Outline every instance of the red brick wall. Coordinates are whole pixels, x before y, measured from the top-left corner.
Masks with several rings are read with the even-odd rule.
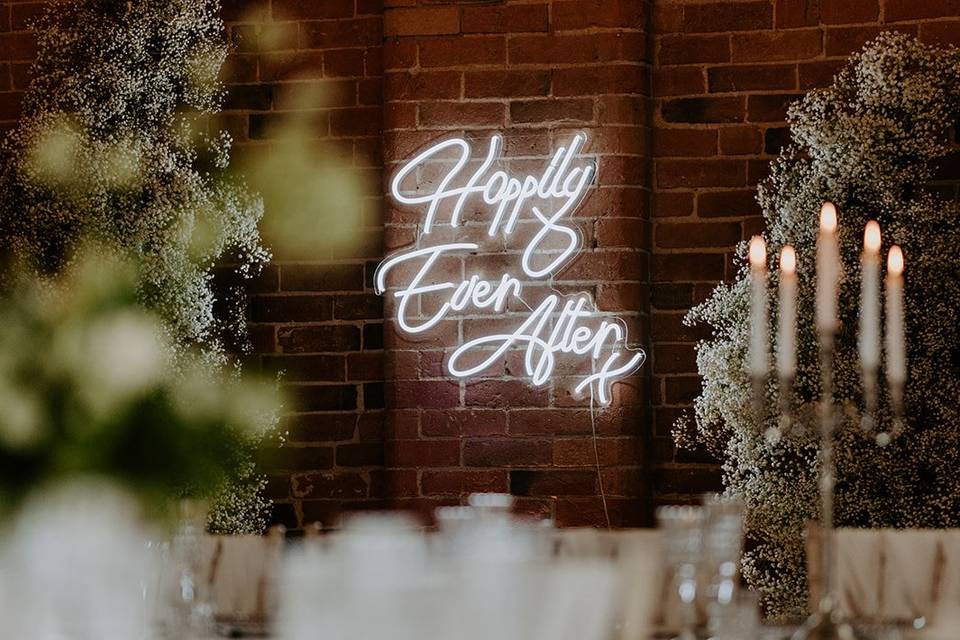
[[[504,0],[226,0],[224,11],[234,48],[225,73],[231,90],[225,121],[237,139],[239,152],[270,152],[269,121],[292,108],[285,91],[295,82],[325,88],[328,98],[315,139],[335,145],[377,185],[411,153],[442,136],[461,134],[482,140],[494,131],[505,133],[510,166],[535,168],[574,131],[587,131],[600,168],[599,182],[576,216],[586,241],[583,255],[555,279],[558,290],[592,292],[600,308],[626,317],[632,334],[652,356],[641,375],[616,388],[613,406],[596,414],[601,475],[597,475],[588,409],[568,397],[564,379],[541,391],[531,388],[508,363],[492,377],[457,384],[442,373],[443,356],[462,337],[483,327],[484,318],[456,319],[429,342],[407,342],[397,333],[371,287],[372,270],[385,253],[410,244],[415,236],[412,214],[371,193],[355,214],[363,221],[366,240],[356,251],[306,262],[278,260],[253,287],[250,314],[257,359],[269,367],[282,366],[301,405],[289,419],[290,443],[267,453],[277,520],[296,528],[314,520],[330,522],[341,509],[388,506],[428,507],[461,501],[469,491],[514,491],[527,511],[553,515],[562,524],[602,524],[605,519],[599,493],[601,477],[614,525],[648,522],[651,503],[682,500],[718,486],[718,465],[702,453],[676,452],[669,437],[670,425],[698,392],[693,345],[705,333],[681,326],[682,314],[730,272],[732,246],[760,229],[753,189],[784,138],[783,106],[791,97],[827,82],[849,53],[882,28],[894,28],[940,44],[960,42],[960,5],[947,0]],[[0,126],[14,123],[35,48],[25,25],[41,3],[0,1]],[[505,259],[491,254],[480,260],[492,266]]]
[[[754,186],[766,176],[768,164],[777,154],[786,136],[784,105],[805,91],[829,84],[835,71],[844,65],[848,55],[882,30],[893,29],[918,36],[928,43],[960,44],[960,4],[952,0],[767,0],[708,2],[697,0],[661,0],[655,4],[654,156],[653,251],[651,273],[651,322],[653,365],[654,442],[658,455],[655,490],[660,501],[684,500],[688,494],[715,486],[718,471],[707,455],[674,450],[670,440],[671,425],[699,392],[693,344],[708,332],[682,326],[680,320],[689,307],[705,298],[718,280],[732,277],[731,252],[736,243],[760,231],[762,224]]]
[[[646,104],[650,82],[646,30],[651,5],[641,0],[569,0],[493,3],[446,3],[387,0],[385,15],[385,163],[390,170],[432,141],[459,133],[484,141],[493,132],[503,132],[510,167],[538,169],[577,131],[586,131],[590,141],[586,151],[599,161],[599,179],[574,219],[585,237],[585,251],[553,280],[558,290],[590,292],[603,311],[615,311],[628,321],[631,339],[645,343],[649,142]],[[445,351],[503,321],[469,317],[448,321],[427,341],[407,341],[388,320],[385,330],[388,409],[386,459],[389,493],[398,505],[432,506],[460,502],[470,491],[509,491],[518,496],[523,511],[552,516],[562,525],[602,525],[606,521],[600,483],[613,525],[641,523],[646,513],[643,436],[644,377],[639,376],[616,386],[612,406],[597,412],[596,425],[599,436],[595,454],[589,410],[569,396],[570,379],[558,378],[544,388],[533,388],[518,370],[516,358],[474,380],[456,383],[442,369]],[[387,206],[387,244],[390,250],[412,244],[422,212]],[[495,272],[508,260],[518,261],[522,246],[507,246],[510,255],[487,247],[487,253],[447,268],[470,273],[488,267]],[[523,314],[516,314],[507,322],[519,326]],[[526,300],[535,306],[542,295]]]

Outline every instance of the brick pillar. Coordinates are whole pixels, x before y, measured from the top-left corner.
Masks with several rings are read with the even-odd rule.
[[[650,7],[645,0],[581,0],[479,4],[388,0],[385,12],[385,108],[384,157],[387,176],[428,144],[457,135],[474,139],[481,154],[491,133],[504,133],[508,166],[538,171],[577,130],[590,136],[586,152],[599,160],[599,177],[574,219],[585,240],[579,256],[553,279],[556,289],[591,292],[601,311],[615,312],[628,322],[631,342],[644,345],[647,332],[648,180],[648,129],[646,104],[650,77],[645,26]],[[522,317],[447,319],[419,341],[403,337],[391,321],[389,297],[385,328],[387,399],[386,492],[395,506],[431,507],[461,503],[473,491],[513,492],[527,511],[555,517],[560,525],[602,525],[605,521],[601,484],[613,525],[640,523],[647,514],[643,443],[646,399],[644,373],[615,385],[612,405],[596,412],[598,475],[588,402],[570,397],[571,380],[560,378],[542,388],[533,387],[513,361],[460,383],[446,374],[445,359],[459,342],[495,326],[517,328]],[[386,252],[412,245],[423,212],[386,203]],[[485,245],[481,257],[471,257],[469,270],[500,267],[520,257]],[[448,268],[459,272],[467,267],[457,257]]]
[[[382,212],[377,185],[381,182],[382,13],[378,3],[361,0],[236,0],[225,3],[224,12],[232,47],[225,70],[229,90],[223,119],[234,137],[237,155],[270,153],[274,145],[275,125],[304,107],[298,98],[304,90],[317,93],[316,102],[309,104],[309,142],[325,153],[338,153],[371,188],[353,210],[343,211],[344,220],[358,220],[359,242],[312,256],[286,256],[280,247],[265,275],[256,282],[249,301],[250,330],[258,359],[266,371],[284,371],[284,386],[292,401],[284,421],[286,440],[282,447],[265,449],[263,464],[270,476],[269,495],[274,501],[274,520],[294,529],[318,522],[335,527],[342,511],[380,507],[383,440],[382,300],[370,290],[370,277],[382,254]]]

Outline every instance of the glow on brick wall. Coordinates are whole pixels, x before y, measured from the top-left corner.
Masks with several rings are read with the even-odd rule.
[[[482,156],[475,156],[471,142],[462,138],[446,139],[428,148],[401,167],[390,181],[390,194],[398,207],[419,211],[416,243],[384,259],[375,274],[376,293],[392,296],[396,325],[407,337],[428,336],[447,318],[490,320],[498,329],[468,337],[464,330],[446,359],[446,371],[456,379],[493,375],[505,360],[513,357],[533,386],[547,385],[556,376],[572,377],[572,392],[579,397],[594,397],[602,404],[610,403],[612,383],[636,371],[645,361],[645,352],[628,348],[627,326],[620,317],[598,311],[589,292],[561,291],[553,281],[579,254],[584,240],[573,218],[598,174],[596,162],[581,154],[587,137],[578,133],[546,159],[534,162],[502,159],[503,137],[492,135]]]

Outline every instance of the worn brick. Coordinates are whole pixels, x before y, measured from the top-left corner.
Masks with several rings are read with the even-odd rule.
[[[580,495],[596,495],[598,488],[598,476],[595,471],[587,470],[512,470],[510,474],[510,493],[519,496]]]
[[[755,90],[770,90],[795,88],[797,84],[797,73],[795,65],[784,65],[744,65],[713,67],[708,70],[708,86],[710,92],[739,92]]]
[[[756,189],[739,189],[737,190],[709,191],[698,193],[697,198],[697,216],[702,217],[724,217],[741,216],[745,217],[759,213],[759,206],[756,201]]]
[[[468,98],[477,98],[539,96],[545,96],[550,93],[551,81],[551,75],[549,70],[511,70],[467,71],[464,78],[464,95]]]
[[[680,34],[662,36],[659,40],[658,59],[658,65],[674,65],[704,63],[721,63],[730,61],[730,35],[707,35],[703,36]]]
[[[372,46],[380,46],[383,41],[383,23],[379,16],[358,18],[350,20],[326,20],[303,22],[299,23],[299,44],[302,49],[321,49],[343,47]]]
[[[924,0],[920,3],[916,0],[885,0],[885,10],[884,17],[887,22],[893,22],[922,19],[946,17],[955,17],[960,15],[960,0]]]
[[[728,97],[681,98],[664,101],[661,105],[661,115],[665,121],[675,123],[705,123],[738,122],[744,120],[745,110],[745,99],[741,96]]]
[[[360,346],[360,331],[356,326],[348,325],[310,325],[289,328],[285,327],[278,328],[277,337],[278,344],[285,353],[304,353],[337,352],[359,350]]]
[[[702,157],[717,155],[717,129],[658,128],[654,134],[654,152],[657,157]]]
[[[469,406],[499,407],[504,408],[515,406],[546,406],[549,402],[549,391],[546,387],[536,388],[526,380],[480,380],[466,383],[465,402]]]
[[[880,0],[821,0],[820,16],[823,23],[828,24],[863,23],[876,21],[879,17],[880,7]]]
[[[466,409],[462,410],[439,410],[423,411],[421,433],[428,437],[448,437],[500,435],[506,433],[507,415],[505,411],[494,409]]]
[[[421,126],[436,128],[448,128],[464,126],[501,126],[505,119],[505,105],[497,103],[430,102],[419,105],[418,110],[418,122]]]
[[[683,6],[681,29],[685,32],[711,32],[744,31],[773,28],[773,7],[769,1],[759,1],[757,2],[720,2],[701,4],[687,4]]]
[[[824,60],[798,64],[799,88],[803,90],[825,87],[832,83],[833,78],[847,63],[846,59],[838,60]]]
[[[956,46],[960,41],[960,20],[953,20],[951,21],[943,21],[924,23],[919,26],[919,39],[927,44],[941,46]]]
[[[746,126],[723,127],[719,131],[719,145],[721,154],[728,155],[744,155],[757,154],[762,150],[763,140],[762,132],[758,128]]]
[[[462,32],[467,33],[513,33],[547,31],[548,26],[549,12],[547,4],[516,4],[510,5],[464,7],[462,14]]]
[[[309,20],[339,18],[348,18],[353,16],[354,10],[354,0],[325,0],[321,2],[303,2],[299,0],[271,0],[272,19],[279,21],[290,20]]]
[[[654,75],[654,94],[659,97],[683,95],[696,95],[705,93],[707,88],[706,75],[700,67],[679,66],[658,69]]]
[[[456,67],[460,66],[501,64],[505,61],[506,51],[506,40],[501,36],[474,36],[466,38],[443,38],[422,40],[419,44],[419,64],[424,67]]]
[[[775,0],[775,25],[777,29],[783,29],[819,25],[821,0]]]
[[[532,35],[511,37],[508,47],[509,64],[522,64],[595,63],[622,60],[634,62],[642,58],[636,46],[642,46],[643,42],[621,37],[614,33],[596,33],[592,34],[566,34]]]
[[[420,467],[453,466],[459,465],[460,459],[460,440],[441,440],[433,439],[431,440],[397,440],[385,442],[385,464],[389,467]]]
[[[748,96],[748,120],[755,122],[781,122],[785,120],[788,106],[802,96],[796,94],[764,94]]]
[[[739,186],[746,184],[746,168],[744,162],[739,160],[717,159],[690,160],[684,159],[661,159],[656,162],[657,187],[663,188],[726,186]]]
[[[594,104],[592,100],[584,99],[538,100],[516,101],[510,103],[510,120],[514,123],[528,124],[533,123],[556,122],[588,122],[594,119]]]
[[[825,39],[825,52],[827,56],[847,56],[859,50],[869,41],[873,39],[883,32],[888,31],[908,32],[912,35],[916,35],[916,25],[899,25],[883,27],[876,25],[859,25],[857,26],[830,28],[826,30]]]
[[[346,376],[345,358],[341,355],[309,355],[305,356],[263,356],[264,367],[268,370],[280,373],[285,381],[344,381]]]
[[[357,387],[353,385],[311,384],[307,385],[289,385],[285,387],[285,393],[290,399],[295,410],[306,411],[337,411],[352,410],[357,408]]]
[[[300,475],[293,475],[292,480],[292,496],[302,499],[311,498],[346,500],[366,497],[368,489],[366,478],[357,473],[325,472]]]
[[[732,35],[732,61],[737,62],[764,62],[802,60],[817,57],[823,51],[822,35],[820,29],[805,29],[801,30],[776,31],[736,34]]]
[[[601,66],[555,69],[552,74],[553,84],[553,94],[557,96],[602,95],[629,93],[634,94],[649,94],[649,80],[645,68],[628,65],[607,64]]]
[[[715,281],[721,280],[724,275],[724,255],[716,253],[687,253],[683,254],[664,254],[652,256],[652,279],[656,282]]]
[[[463,445],[463,461],[465,465],[473,467],[545,466],[551,464],[552,458],[551,441],[539,439],[492,438],[480,440],[466,440]]]
[[[505,493],[509,492],[508,472],[495,470],[459,469],[451,470],[424,471],[421,478],[421,483],[423,494],[428,496],[435,495],[457,495],[473,493]]]
[[[450,34],[460,33],[460,13],[458,7],[431,6],[387,9],[384,13],[383,22],[384,34],[388,36],[402,36]]]
[[[741,227],[739,223],[733,222],[708,222],[704,223],[659,223],[656,228],[656,245],[665,248],[678,248],[733,247],[741,238]]]
[[[555,0],[551,6],[553,28],[559,30],[576,30],[600,27],[634,28],[645,23],[647,3],[642,0]]]
[[[281,290],[286,291],[357,291],[362,290],[364,285],[362,265],[282,264],[281,269]]]

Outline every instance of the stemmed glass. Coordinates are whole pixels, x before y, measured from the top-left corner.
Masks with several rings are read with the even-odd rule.
[[[697,640],[697,628],[699,617],[697,609],[698,581],[699,568],[703,555],[703,541],[704,509],[696,506],[665,506],[657,509],[657,517],[666,564],[672,575],[672,586],[680,604],[679,614],[682,631],[673,640]]]

